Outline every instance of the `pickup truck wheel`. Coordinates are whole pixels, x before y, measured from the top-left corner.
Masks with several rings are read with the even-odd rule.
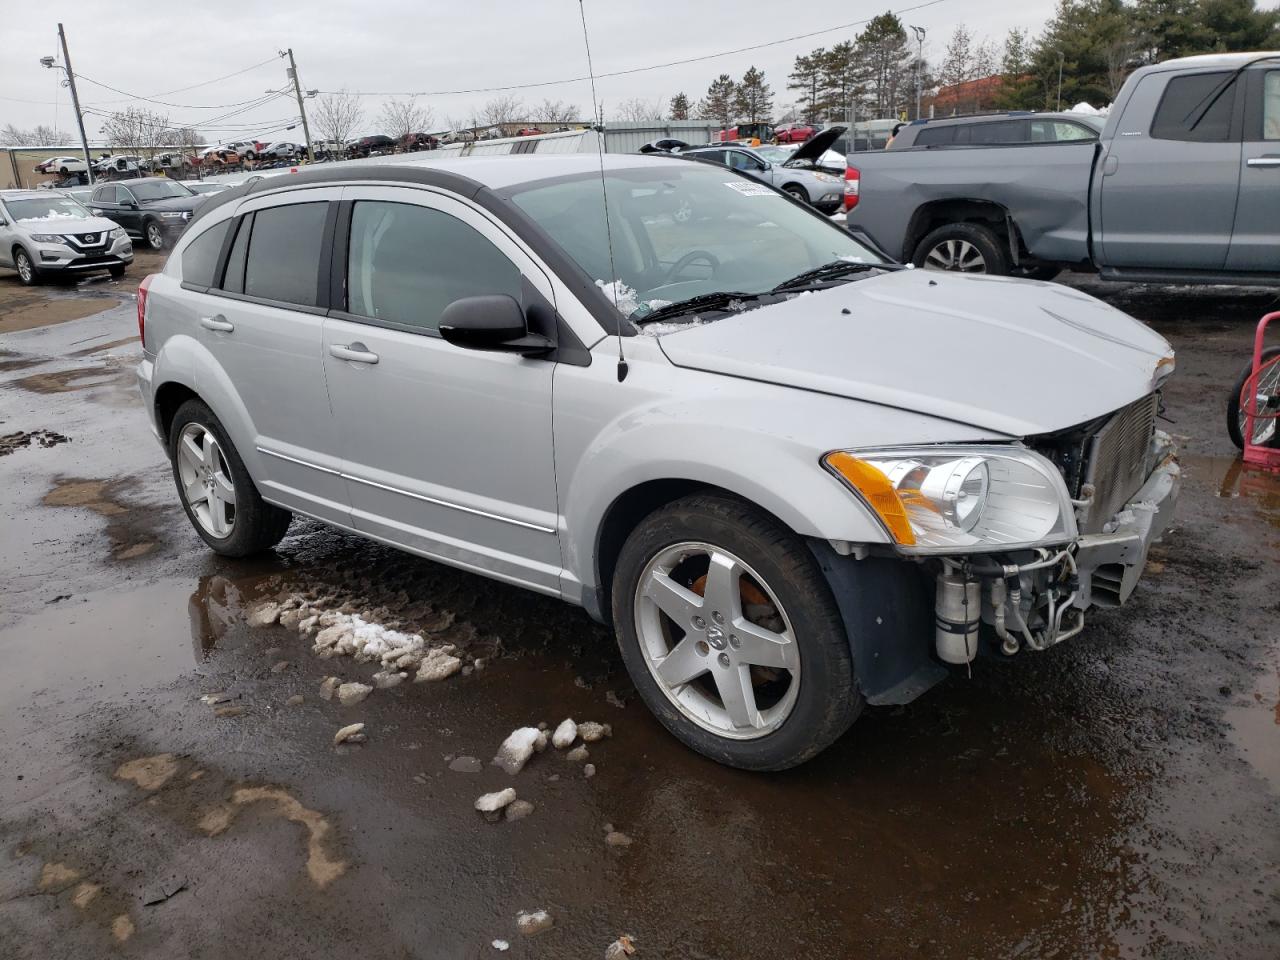
[[[1280,347],[1272,347],[1263,351],[1260,381],[1256,386],[1258,412],[1270,414],[1267,418],[1255,419],[1252,444],[1260,446],[1280,446],[1280,422],[1276,418],[1280,411]],[[1244,367],[1231,389],[1227,404],[1227,426],[1229,437],[1238,449],[1243,449],[1243,440],[1247,417],[1241,402],[1243,392],[1252,372],[1252,359]],[[1276,360],[1269,368],[1265,365]]]
[[[1009,258],[1000,240],[992,230],[980,224],[965,222],[943,225],[926,235],[917,247],[913,259],[915,266],[929,270],[1007,275],[1010,271]]]
[[[785,769],[810,759],[839,737],[860,713],[864,703],[856,685],[846,630],[830,588],[804,541],[770,517],[740,500],[700,493],[677,501],[648,516],[631,534],[620,553],[613,581],[612,608],[621,652],[630,675],[647,706],[672,734],[696,751],[729,766],[762,771]]]
[[[174,478],[185,513],[196,531],[211,549],[224,556],[241,557],[272,548],[284,537],[292,518],[292,514],[263,500],[220,422],[206,404],[196,398],[183,404],[174,416],[169,433],[169,450]]]

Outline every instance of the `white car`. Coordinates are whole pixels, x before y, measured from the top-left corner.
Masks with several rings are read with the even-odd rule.
[[[305,148],[296,143],[284,141],[271,143],[260,152],[259,156],[263,158],[269,157],[283,159],[287,159],[301,155],[305,152]]]
[[[54,173],[65,176],[71,173],[82,173],[87,171],[87,166],[83,157],[56,157],[47,160],[35,167],[36,172],[45,174]]]
[[[95,215],[76,199],[56,191],[15,191],[0,191],[0,265],[14,269],[23,285],[33,285],[50,276],[64,276],[106,271],[114,279],[120,279],[133,259],[133,249],[124,229],[108,219]]]

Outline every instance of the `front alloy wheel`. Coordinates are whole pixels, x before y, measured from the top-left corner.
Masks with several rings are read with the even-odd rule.
[[[151,249],[157,251],[162,249],[164,245],[164,237],[163,232],[158,223],[152,221],[147,224],[145,231],[145,238],[148,245]]]
[[[232,535],[236,518],[236,490],[217,438],[200,423],[189,423],[183,429],[179,439],[177,463],[182,494],[193,516],[204,531],[214,538],[225,539]]]
[[[748,770],[780,770],[802,763],[824,749],[847,729],[864,705],[855,680],[848,634],[831,589],[808,545],[778,520],[746,502],[711,490],[674,501],[642,519],[623,544],[612,576],[612,616],[624,662],[641,698],[661,723],[687,746],[722,763]]]
[[[23,250],[19,249],[15,254],[14,262],[17,273],[22,284],[28,286],[35,285],[37,278],[37,274],[29,255]]]
[[[730,551],[702,542],[685,542],[665,548],[649,562],[636,589],[635,608],[636,627],[648,668],[666,696],[687,719],[714,734],[735,739],[749,739],[764,736],[780,727],[792,711],[800,684],[801,662],[792,627],[781,604],[750,567]]]

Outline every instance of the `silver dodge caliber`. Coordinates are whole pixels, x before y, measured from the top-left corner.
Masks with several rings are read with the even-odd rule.
[[[754,770],[778,770],[811,758],[844,732],[867,704],[900,704],[919,696],[959,663],[1046,649],[1081,632],[1090,607],[1123,604],[1137,584],[1151,544],[1168,525],[1180,482],[1172,441],[1156,427],[1161,385],[1175,365],[1168,343],[1132,318],[1076,290],[1033,281],[904,270],[792,199],[720,166],[663,157],[605,157],[549,155],[343,165],[244,185],[210,198],[137,301],[145,354],[137,375],[192,526],[214,551],[236,557],[275,546],[297,513],[489,577],[562,598],[614,628],[629,674],[651,711],[681,741],[719,762]]]

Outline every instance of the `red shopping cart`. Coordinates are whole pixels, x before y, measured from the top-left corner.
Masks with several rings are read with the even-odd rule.
[[[1280,469],[1280,346],[1264,347],[1265,332],[1269,323],[1280,318],[1280,312],[1272,312],[1262,317],[1257,328],[1251,362],[1238,378],[1228,399],[1228,431],[1233,441],[1242,450],[1244,463]]]

